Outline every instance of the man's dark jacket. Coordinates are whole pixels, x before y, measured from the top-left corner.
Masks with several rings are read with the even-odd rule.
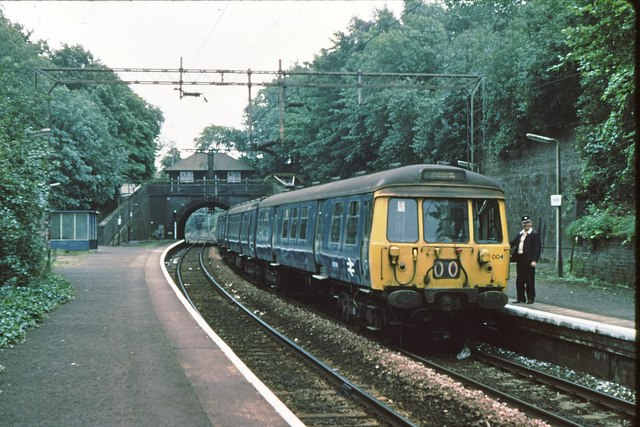
[[[517,252],[520,239],[523,231],[522,231],[510,242],[511,252],[511,261],[516,262],[522,262],[528,265],[533,261],[538,262],[541,252],[541,244],[540,235],[534,231],[528,234],[524,241],[523,248],[523,254],[518,254]]]

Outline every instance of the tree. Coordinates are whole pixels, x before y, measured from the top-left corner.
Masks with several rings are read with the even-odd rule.
[[[600,0],[590,1],[580,0],[571,9],[578,21],[563,32],[572,51],[563,57],[565,61],[579,63],[580,81],[583,91],[578,101],[580,124],[578,131],[578,139],[582,155],[585,160],[583,178],[583,197],[595,208],[607,209],[620,215],[635,211],[635,139],[636,109],[634,95],[635,34],[634,27],[635,15],[632,5],[625,0]]]
[[[20,26],[10,24],[0,12],[0,149],[0,284],[24,285],[46,270],[47,214],[52,206],[63,209],[97,208],[111,199],[124,179],[144,179],[153,176],[156,147],[155,140],[160,131],[162,116],[159,110],[147,104],[120,83],[107,87],[78,84],[57,87],[51,93],[51,121],[47,120],[48,114],[45,96],[34,89],[33,76],[36,68],[60,66],[105,68],[105,75],[116,82],[117,78],[82,48],[64,46],[59,52],[52,52],[44,42],[32,42]],[[63,184],[50,191],[50,185],[54,181]],[[51,128],[48,134],[38,131],[47,127]]]
[[[91,80],[98,77],[102,80],[114,81],[110,84],[69,84],[65,86],[71,90],[81,89],[92,95],[92,101],[98,106],[108,122],[107,132],[114,143],[126,152],[127,158],[119,171],[122,177],[130,181],[150,179],[155,174],[155,159],[158,148],[157,139],[164,119],[161,112],[158,108],[151,106],[132,91],[128,86],[118,83],[118,77],[80,46],[72,46],[64,45],[61,49],[52,54],[52,60],[56,66],[80,68],[103,69],[104,73],[83,75],[83,79]],[[78,78],[78,72],[74,72],[70,77]]]
[[[112,136],[109,131],[109,119],[105,117],[89,92],[76,90],[70,91],[60,87],[52,95],[51,107],[52,117],[51,145],[53,158],[51,174],[52,180],[62,184],[52,193],[51,202],[58,209],[96,209],[114,198],[115,191],[123,181],[123,174],[127,159],[127,152],[123,142]]]
[[[213,125],[208,125],[195,140],[197,150],[206,151],[224,152],[235,151],[242,147],[243,149],[245,146],[246,136],[244,132],[240,130],[228,127]]]
[[[177,147],[175,141],[171,141],[166,144],[162,144],[160,147],[161,150],[165,151],[165,153],[160,161],[161,167],[163,170],[175,164],[181,160],[181,155],[180,151]]]
[[[33,88],[32,76],[34,67],[43,66],[46,62],[38,56],[46,52],[46,45],[31,43],[20,26],[9,23],[0,12],[0,107],[0,285],[26,285],[34,277],[46,270],[46,226],[48,187],[47,174],[48,152],[46,135],[38,131],[44,127],[46,112]]]

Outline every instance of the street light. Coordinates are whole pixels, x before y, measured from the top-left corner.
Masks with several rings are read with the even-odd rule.
[[[559,140],[535,134],[527,133],[526,137],[531,140],[544,143],[556,143],[556,194],[551,196],[551,205],[556,207],[556,268],[558,277],[563,277],[561,243],[561,203],[562,199],[561,192],[561,179],[560,156],[560,145]]]

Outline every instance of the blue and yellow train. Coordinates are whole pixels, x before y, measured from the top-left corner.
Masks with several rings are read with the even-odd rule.
[[[452,324],[479,319],[478,315],[502,308],[508,301],[506,290],[509,273],[509,247],[503,191],[495,181],[485,176],[460,168],[438,165],[413,165],[283,193],[233,207],[218,217],[216,238],[223,256],[256,280],[274,288],[287,286],[312,287],[334,297],[337,301],[343,318],[371,330],[388,330],[401,325],[447,334]]]

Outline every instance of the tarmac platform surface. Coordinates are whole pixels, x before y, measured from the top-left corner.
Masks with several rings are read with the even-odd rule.
[[[210,337],[188,314],[161,271],[160,258],[167,245],[146,243],[138,245],[100,248],[97,252],[58,257],[54,271],[75,285],[77,298],[53,311],[40,327],[28,333],[26,342],[0,351],[0,364],[6,368],[0,375],[0,426],[271,426],[298,425],[298,421],[275,403],[261,395]],[[583,281],[554,278],[546,273],[537,277],[537,301],[526,308],[561,309],[599,321],[635,328],[634,290],[629,288],[594,287]],[[512,301],[515,296],[515,271],[512,271],[508,293]]]
[[[76,286],[76,299],[54,310],[40,327],[29,332],[25,343],[0,351],[0,364],[6,368],[0,375],[0,426],[282,426],[289,425],[274,408],[242,375],[221,350],[187,313],[161,271],[160,260],[164,248],[156,245],[133,246],[101,247],[97,252],[59,259],[53,270]]]

